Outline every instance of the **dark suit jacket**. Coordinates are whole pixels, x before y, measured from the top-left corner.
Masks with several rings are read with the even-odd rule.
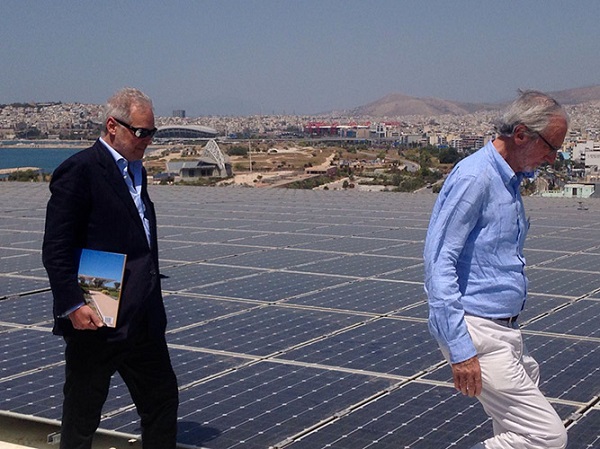
[[[42,255],[44,265],[47,271],[54,298],[54,333],[58,335],[76,335],[80,332],[95,332],[95,337],[109,341],[123,340],[146,330],[152,336],[164,336],[166,321],[159,276],[155,210],[147,192],[146,173],[143,169],[142,198],[146,206],[146,215],[150,222],[152,246],[149,247],[140,217],[119,169],[113,157],[98,139],[93,146],[75,154],[64,162],[54,171],[50,185],[51,197],[48,203]],[[127,258],[116,329],[104,327],[96,331],[78,331],[73,328],[69,319],[60,315],[85,301],[78,283],[78,251],[84,248],[127,254]]]

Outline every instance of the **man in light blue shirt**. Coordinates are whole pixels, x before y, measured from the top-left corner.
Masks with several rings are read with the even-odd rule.
[[[466,395],[478,398],[493,421],[495,436],[473,447],[486,449],[515,448],[565,448],[567,440],[565,428],[557,414],[538,389],[539,367],[524,347],[516,318],[525,305],[527,290],[523,247],[529,225],[527,221],[519,188],[523,176],[545,162],[553,163],[567,132],[568,119],[565,111],[554,99],[538,91],[525,91],[511,104],[497,125],[498,136],[474,154],[460,161],[446,179],[433,210],[425,244],[425,287],[429,303],[429,328],[451,366],[456,389]]]

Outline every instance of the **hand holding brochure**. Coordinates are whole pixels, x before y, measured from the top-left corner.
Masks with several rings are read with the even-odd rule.
[[[125,267],[126,255],[122,254],[88,249],[82,249],[80,258],[78,274],[79,284],[83,290],[86,303],[96,311],[107,327],[116,328],[118,311]]]

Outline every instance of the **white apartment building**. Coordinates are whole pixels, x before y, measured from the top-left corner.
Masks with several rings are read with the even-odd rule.
[[[584,161],[587,167],[589,162],[595,159],[594,156],[590,155],[590,158],[586,158],[586,153],[593,152],[598,152],[600,155],[600,141],[588,140],[584,142],[579,142],[572,147],[571,152],[571,156],[573,161],[578,163],[581,162],[582,164]],[[597,161],[594,161],[595,165],[597,165]]]

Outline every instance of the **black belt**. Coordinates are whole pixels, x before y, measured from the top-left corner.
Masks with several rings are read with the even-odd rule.
[[[519,315],[515,315],[515,316],[507,318],[498,318],[490,319],[493,321],[498,322],[505,325],[510,326],[517,321]]]

